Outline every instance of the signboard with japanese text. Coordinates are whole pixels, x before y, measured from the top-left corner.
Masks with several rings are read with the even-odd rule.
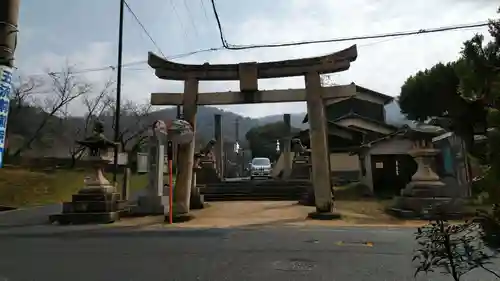
[[[3,156],[5,148],[6,137],[7,131],[7,123],[9,110],[10,96],[12,85],[12,68],[5,66],[0,66],[0,168],[3,167]]]

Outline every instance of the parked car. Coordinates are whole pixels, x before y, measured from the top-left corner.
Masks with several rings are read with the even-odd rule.
[[[251,163],[250,164],[250,177],[252,180],[256,178],[271,178],[272,169],[271,162],[269,158],[253,158]]]

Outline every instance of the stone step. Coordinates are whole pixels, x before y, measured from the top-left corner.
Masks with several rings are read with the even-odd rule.
[[[128,203],[125,201],[78,201],[76,202],[63,202],[62,207],[62,213],[90,213],[113,212],[124,209]]]
[[[62,225],[73,224],[77,224],[98,223],[103,224],[112,223],[119,220],[120,216],[119,212],[104,212],[100,213],[71,213],[57,214],[49,216],[49,222],[53,223],[57,222]]]
[[[295,201],[301,199],[301,195],[290,195],[286,196],[280,195],[269,195],[261,196],[253,195],[231,194],[225,194],[223,195],[205,195],[205,201]]]
[[[428,213],[430,211],[436,206],[441,206],[442,210],[447,213],[460,213],[463,209],[465,202],[460,199],[455,199],[447,197],[433,197],[429,198],[400,196],[394,198],[394,208],[399,209],[413,211],[420,214]]]
[[[72,202],[85,202],[106,201],[116,201],[120,200],[120,194],[118,193],[99,193],[91,194],[93,193],[83,194],[79,193],[77,194],[73,194],[72,197]]]
[[[439,187],[432,187],[430,188],[413,188],[408,195],[410,197],[430,198],[437,197],[437,198],[444,197],[450,197],[446,192],[447,190],[443,188]]]
[[[303,184],[275,185],[232,185],[228,184],[224,185],[209,184],[204,187],[209,188],[252,188],[265,189],[274,188],[278,189],[295,188],[303,188],[312,187],[312,185]]]
[[[399,208],[390,208],[385,211],[389,214],[394,216],[398,218],[407,219],[430,220],[462,220],[472,215],[465,212],[450,212],[443,214],[437,214],[417,212],[412,210],[408,210]]]
[[[299,194],[307,192],[307,189],[303,188],[285,189],[251,189],[235,188],[233,189],[201,189],[200,192],[202,194],[227,194],[231,193],[254,194],[291,194],[295,193]]]

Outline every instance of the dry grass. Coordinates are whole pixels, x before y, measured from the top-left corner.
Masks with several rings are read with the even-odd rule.
[[[336,208],[342,215],[343,220],[355,223],[363,224],[380,223],[385,223],[396,224],[402,222],[402,220],[393,217],[387,214],[384,210],[390,205],[391,201],[389,200],[363,199],[365,200],[340,200],[336,201]]]
[[[70,170],[36,171],[32,171],[24,169],[10,168],[0,169],[0,205],[13,207],[32,206],[55,203],[70,200],[72,194],[76,193],[82,186],[86,174],[84,171]],[[131,189],[138,189],[143,188],[146,184],[147,180],[145,175],[134,175],[131,180]],[[108,179],[112,179],[112,175],[106,175]]]

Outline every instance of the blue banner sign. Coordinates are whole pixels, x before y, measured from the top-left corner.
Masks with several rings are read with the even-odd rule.
[[[9,109],[10,99],[10,95],[12,87],[12,68],[5,66],[0,66],[0,168],[3,167],[3,156],[5,148],[5,142],[7,131],[7,124]]]

